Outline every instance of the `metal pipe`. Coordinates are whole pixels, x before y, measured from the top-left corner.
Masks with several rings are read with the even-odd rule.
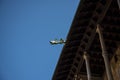
[[[85,51],[83,56],[85,60],[87,73],[88,80],[91,80],[91,73],[90,68],[89,57],[87,53]]]
[[[120,0],[117,0],[118,6],[120,10]]]
[[[110,64],[108,57],[106,48],[103,37],[100,26],[98,24],[97,26],[97,32],[99,35],[100,42],[102,50],[102,54],[105,64],[106,71],[108,79],[109,80],[113,80],[113,77]]]

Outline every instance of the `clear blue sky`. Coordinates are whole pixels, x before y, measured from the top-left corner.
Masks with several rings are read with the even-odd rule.
[[[49,44],[49,41],[55,38],[61,38],[65,39],[67,35],[74,16],[79,2],[79,0],[0,0],[0,80],[51,80],[52,77],[63,46],[64,45],[56,45],[54,46]]]

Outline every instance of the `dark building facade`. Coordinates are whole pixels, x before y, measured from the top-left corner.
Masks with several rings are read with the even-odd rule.
[[[58,62],[54,73],[52,79],[53,80],[120,80],[120,17],[119,0],[81,0],[75,15],[69,32],[67,38],[66,42],[63,48]]]

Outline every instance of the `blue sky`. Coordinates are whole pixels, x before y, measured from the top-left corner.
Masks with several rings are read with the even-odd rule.
[[[74,16],[79,3],[79,0],[0,0],[0,80],[51,80],[52,77],[63,46],[64,45],[56,45],[54,46],[49,44],[49,41],[56,38],[61,38],[65,39],[67,35]]]

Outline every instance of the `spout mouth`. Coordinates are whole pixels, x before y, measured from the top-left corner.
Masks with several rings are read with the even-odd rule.
[[[55,40],[48,41],[51,42],[49,43],[53,45],[56,44],[64,44],[65,42],[66,41],[62,39],[58,40],[55,39]]]

